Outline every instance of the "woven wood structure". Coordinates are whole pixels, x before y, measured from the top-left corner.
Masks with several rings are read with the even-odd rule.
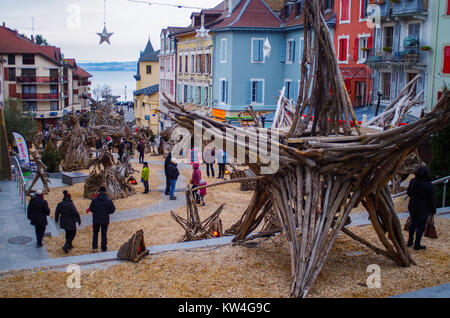
[[[400,223],[395,211],[393,201],[387,184],[416,147],[430,135],[450,124],[450,92],[446,90],[432,111],[413,123],[383,131],[369,131],[359,126],[339,69],[331,35],[326,25],[318,0],[306,0],[304,11],[304,47],[299,95],[291,125],[283,127],[279,133],[279,141],[271,142],[268,148],[279,147],[279,170],[271,175],[261,174],[262,163],[247,163],[256,176],[256,190],[241,218],[226,234],[234,234],[234,244],[244,243],[263,220],[269,220],[267,227],[273,234],[278,223],[290,247],[293,282],[291,292],[292,297],[305,297],[316,279],[336,238],[341,231],[380,254],[386,256],[400,266],[410,266],[414,261],[405,243]],[[248,137],[252,132],[245,128],[237,128],[193,112],[186,111],[165,96],[168,116],[179,125],[194,133],[199,133],[198,123],[201,119],[201,133],[209,135],[220,134],[223,139],[223,149],[227,144],[233,144],[235,153],[226,152],[236,158],[238,149],[244,149],[247,156],[260,159],[258,150],[254,145],[238,143],[240,135]],[[373,227],[383,248],[379,248],[343,227],[347,224],[350,211],[361,203],[367,210]],[[233,129],[237,138],[227,138],[226,129]],[[260,128],[254,128],[253,133],[257,134]],[[277,222],[273,218],[273,212],[278,218]]]
[[[145,244],[144,239],[144,234],[142,230],[139,230],[126,242],[122,245],[118,251],[117,258],[123,260],[127,260],[137,262],[150,253],[148,249],[147,251]]]

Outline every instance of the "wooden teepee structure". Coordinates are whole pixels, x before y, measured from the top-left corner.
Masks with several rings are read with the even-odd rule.
[[[234,153],[226,152],[236,159],[239,148],[244,150],[247,157],[256,157],[258,162],[247,164],[258,178],[255,192],[249,205],[240,219],[227,233],[235,235],[233,241],[237,243],[244,242],[269,213],[276,212],[279,226],[290,246],[293,282],[291,292],[292,297],[305,297],[316,279],[336,238],[341,231],[380,254],[391,259],[400,266],[408,266],[414,263],[403,237],[401,228],[387,184],[411,152],[428,136],[450,124],[450,92],[446,91],[432,111],[414,123],[384,131],[372,131],[359,127],[339,70],[332,38],[323,17],[319,0],[306,0],[304,11],[304,44],[299,95],[292,123],[279,131],[279,139],[268,144],[269,150],[279,148],[279,170],[271,174],[261,174],[263,165],[257,148],[250,143],[243,145],[240,136],[256,135],[261,128],[255,128],[251,131],[215,121],[198,113],[186,111],[180,106],[167,99],[166,105],[170,112],[166,114],[174,121],[191,132],[221,136],[225,150],[227,143],[233,145]],[[361,203],[367,210],[373,227],[383,248],[377,247],[344,228],[351,210]],[[226,129],[233,129],[235,136],[231,139],[226,133]],[[202,121],[200,130],[197,122],[194,129],[194,121]]]

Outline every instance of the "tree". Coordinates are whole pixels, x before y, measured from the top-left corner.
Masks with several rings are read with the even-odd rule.
[[[432,160],[430,164],[430,170],[433,180],[445,177],[450,175],[450,126],[448,126],[434,135],[433,135],[431,139],[432,145]],[[436,195],[435,194],[437,207],[441,207],[442,203],[443,193],[443,184],[435,185]],[[446,196],[446,204],[450,203],[450,189],[447,189]]]
[[[4,113],[6,129],[8,141],[10,145],[14,144],[14,137],[12,133],[15,131],[21,134],[25,137],[27,141],[30,141],[35,133],[37,132],[37,128],[34,118],[24,115],[21,102],[17,100],[7,99],[4,105]]]
[[[4,119],[3,113],[3,109],[0,105],[0,180],[5,180],[3,179],[10,180],[11,178],[11,164],[9,156],[8,146]]]
[[[47,167],[47,171],[50,172],[55,172],[59,171],[59,167],[61,160],[57,149],[51,141],[49,141],[46,145],[46,146],[42,154],[41,160]]]
[[[98,84],[93,90],[92,92],[93,96],[96,100],[97,101],[99,100],[101,96],[102,96],[101,91],[102,90],[101,85]]]
[[[39,45],[49,45],[47,41],[41,34],[37,34],[35,38],[35,43]]]
[[[109,85],[105,84],[101,87],[101,96],[106,99],[107,98],[111,96],[112,94],[112,89]]]

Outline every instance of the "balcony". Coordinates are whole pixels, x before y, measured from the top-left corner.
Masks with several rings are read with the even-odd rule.
[[[78,95],[79,94],[79,90],[78,89],[74,89],[73,92],[74,95]]]
[[[59,100],[59,96],[58,94],[50,93],[18,93],[17,96],[17,98],[24,100],[46,101],[50,101]]]
[[[423,5],[423,0],[369,0],[369,4],[379,5],[381,18],[387,19],[385,18],[404,17],[411,17],[412,15],[423,14],[427,14],[427,7]]]
[[[55,83],[59,83],[59,77],[41,76],[17,76],[16,79],[17,82],[20,83],[46,84]]]
[[[23,109],[25,114],[35,118],[45,119],[46,118],[60,118],[72,112],[72,111],[71,107],[67,107],[61,110],[36,110],[35,108],[28,110]]]

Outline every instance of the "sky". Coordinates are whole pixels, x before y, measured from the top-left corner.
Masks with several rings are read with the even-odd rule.
[[[155,50],[160,48],[160,33],[162,29],[171,26],[184,27],[190,25],[190,16],[192,12],[200,11],[200,9],[188,8],[181,8],[158,5],[157,3],[171,4],[203,8],[213,8],[223,0],[133,0],[106,0],[105,5],[103,0],[0,0],[0,23],[6,22],[6,26],[28,36],[32,35],[34,26],[34,34],[42,34],[49,44],[60,47],[65,58],[74,58],[79,62],[113,62],[136,61],[150,38]],[[110,38],[111,45],[105,42],[99,45],[100,38],[97,34],[103,31],[104,21],[108,32],[114,33]],[[144,2],[153,2],[152,6]]]

